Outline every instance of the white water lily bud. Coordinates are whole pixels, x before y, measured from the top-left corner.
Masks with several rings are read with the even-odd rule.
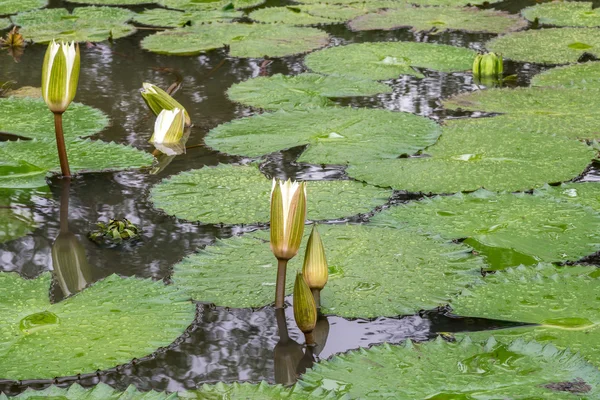
[[[328,281],[328,265],[326,259],[324,247],[320,236],[315,225],[313,225],[312,231],[309,237],[306,250],[302,272],[307,283],[311,290],[313,289],[322,290]]]
[[[277,182],[274,178],[271,196],[271,217],[270,221],[271,245],[271,249],[276,258],[280,260],[288,260],[294,257],[298,252],[304,232],[304,227],[306,215],[306,184],[288,180],[285,182],[281,181]]]
[[[189,115],[183,106],[172,97],[168,93],[157,86],[150,83],[144,82],[141,94],[144,100],[153,113],[158,116],[163,110],[172,110],[176,108],[184,111],[185,118],[185,126],[191,126],[191,120]]]
[[[59,44],[53,41],[49,44],[44,60],[42,74],[42,96],[51,111],[55,113],[64,113],[74,98],[77,90],[80,67],[80,56],[79,45],[71,41],[71,44],[62,42]]]
[[[157,117],[155,123],[154,132],[150,140],[155,146],[158,145],[172,143],[179,143],[183,137],[184,131],[184,124],[185,118],[183,110],[176,108],[172,110],[163,110]]]

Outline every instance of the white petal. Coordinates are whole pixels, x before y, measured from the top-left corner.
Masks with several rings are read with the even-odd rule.
[[[46,78],[47,85],[45,89],[46,89],[45,98],[48,98],[48,92],[50,85],[50,78],[52,70],[54,60],[60,48],[60,45],[53,40],[50,46],[50,53],[48,67],[46,72],[47,76]]]

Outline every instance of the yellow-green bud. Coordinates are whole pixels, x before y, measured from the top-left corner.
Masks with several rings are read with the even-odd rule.
[[[317,316],[317,311],[315,302],[311,291],[303,277],[302,273],[298,272],[295,280],[293,296],[293,308],[295,321],[299,329],[306,334],[312,332],[316,326]]]
[[[322,290],[328,280],[328,267],[326,259],[324,247],[319,233],[318,233],[316,225],[314,225],[308,240],[302,272],[305,279],[310,289],[315,289]]]
[[[55,113],[64,113],[74,98],[77,90],[80,67],[80,56],[79,45],[72,42],[70,44],[62,42],[59,44],[53,41],[48,45],[43,64],[42,77],[42,95],[50,110]]]
[[[270,231],[271,239],[271,249],[276,258],[280,260],[288,260],[294,257],[298,251],[303,237],[306,214],[306,184],[288,180],[285,182],[281,181],[277,182],[274,178],[271,195]]]
[[[502,56],[495,53],[478,54],[474,60],[473,69],[473,76],[478,79],[485,77],[501,78],[503,71],[503,61]]]
[[[176,108],[172,110],[162,110],[155,120],[154,132],[149,142],[155,145],[155,146],[165,144],[176,144],[181,142],[184,134],[184,121],[185,119],[183,110]]]
[[[149,83],[143,83],[143,87],[141,94],[144,100],[153,113],[158,116],[163,110],[172,110],[176,108],[184,111],[185,118],[185,125],[190,127],[191,123],[190,116],[183,106],[172,97],[168,93],[157,86]]]

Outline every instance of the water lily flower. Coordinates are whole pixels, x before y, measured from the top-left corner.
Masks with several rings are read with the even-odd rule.
[[[77,90],[80,67],[80,56],[79,45],[73,42],[69,43],[58,43],[53,40],[48,46],[43,64],[42,77],[42,96],[51,111],[55,113],[64,113],[74,98]]]
[[[314,296],[317,307],[320,308],[320,292],[324,287],[328,280],[328,266],[325,254],[325,250],[319,233],[315,224],[313,226],[311,233],[309,237],[306,249],[303,267],[302,271],[305,279]]]
[[[184,134],[184,125],[185,121],[184,110],[175,107],[173,110],[162,110],[155,120],[154,132],[149,142],[155,145],[159,145],[173,143],[173,144],[178,143],[181,141]]]
[[[312,337],[312,332],[316,326],[317,318],[317,311],[315,302],[312,293],[301,272],[298,272],[295,280],[293,296],[293,304],[294,318],[298,327],[306,336],[307,344],[314,344]]]
[[[190,127],[191,123],[190,116],[183,106],[172,97],[168,93],[157,86],[150,83],[144,82],[141,94],[144,100],[153,113],[158,116],[163,110],[172,110],[176,108],[184,111],[185,118],[185,125]]]

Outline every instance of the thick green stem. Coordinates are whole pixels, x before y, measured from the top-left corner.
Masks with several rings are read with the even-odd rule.
[[[276,286],[275,308],[283,308],[284,306],[285,289],[286,279],[286,272],[288,260],[284,260],[278,259],[278,266]]]
[[[71,177],[67,154],[66,148],[64,140],[63,128],[62,119],[62,113],[54,113],[55,129],[56,137],[56,141],[61,170],[63,177],[69,178]]]
[[[315,303],[317,310],[320,310],[321,306],[320,299],[320,289],[311,289],[315,302]]]

